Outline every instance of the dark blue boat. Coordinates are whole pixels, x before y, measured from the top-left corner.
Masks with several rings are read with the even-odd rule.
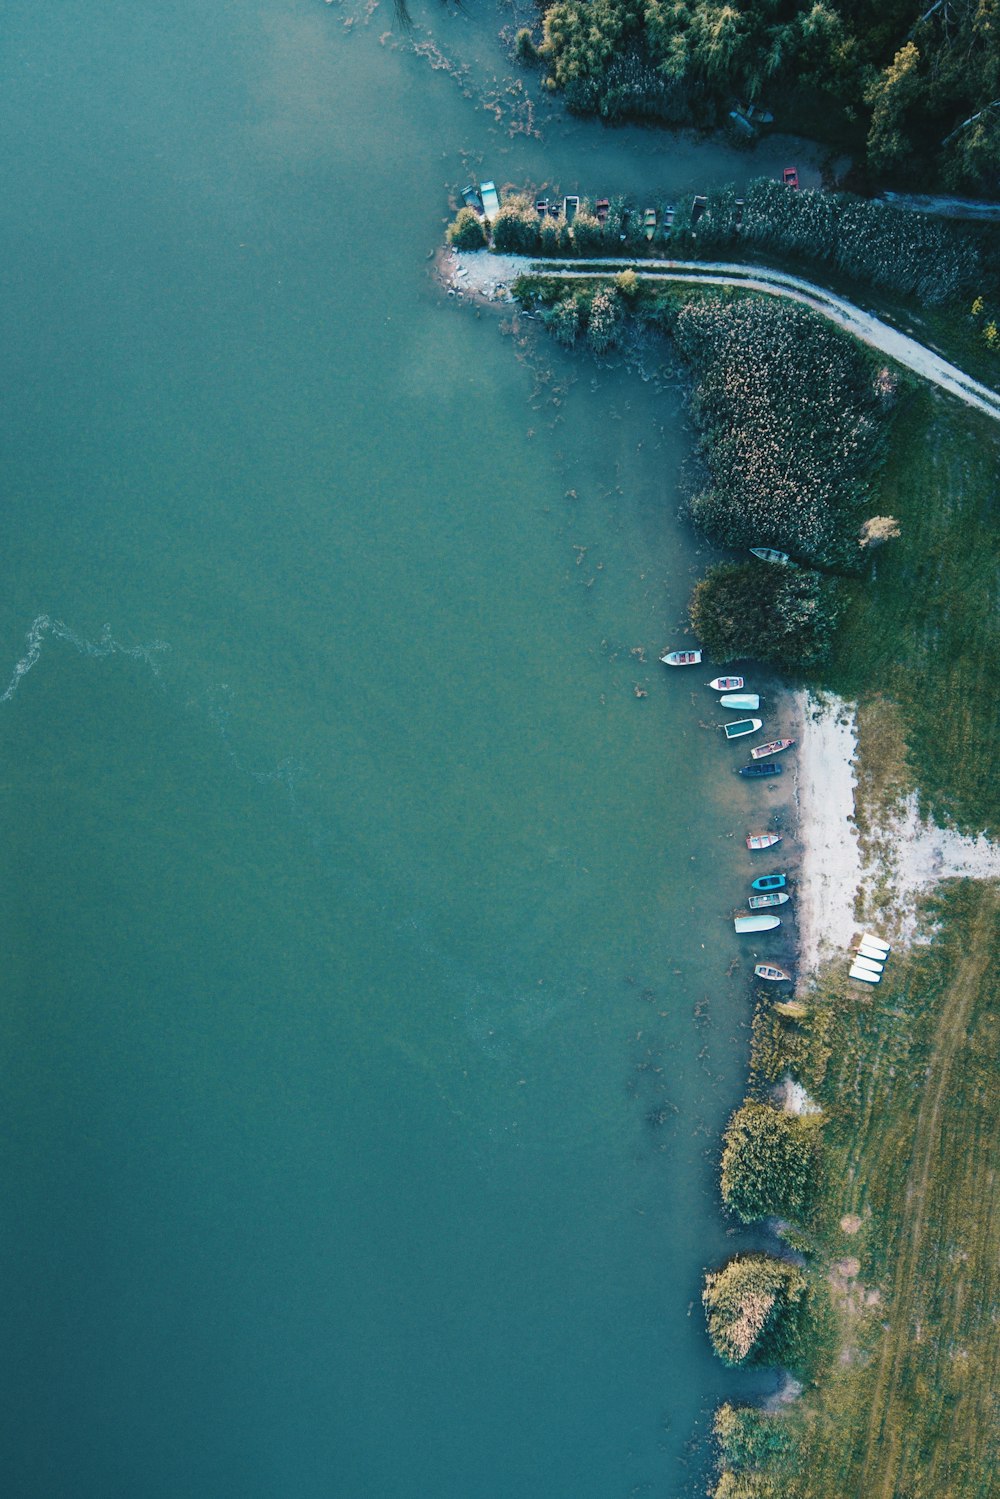
[[[786,877],[784,873],[776,873],[762,876],[752,881],[752,889],[760,891],[770,891],[783,888],[786,883]]]
[[[773,762],[757,762],[738,768],[738,774],[750,778],[760,778],[778,775],[782,774],[782,766]]]

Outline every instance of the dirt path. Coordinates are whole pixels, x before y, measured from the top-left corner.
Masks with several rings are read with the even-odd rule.
[[[910,1221],[902,1225],[901,1248],[889,1299],[890,1320],[872,1399],[860,1493],[881,1499],[894,1499],[900,1459],[900,1424],[893,1409],[904,1360],[913,1340],[913,1330],[924,1306],[924,1291],[919,1270],[927,1224],[929,1189],[933,1173],[939,1165],[941,1113],[951,1088],[956,1059],[966,1037],[971,1012],[992,956],[991,944],[998,898],[984,899],[965,961],[948,993],[928,1061],[928,1084],[923,1090],[913,1138],[912,1159],[906,1194]]]
[[[611,279],[628,268],[645,280],[741,287],[784,297],[805,305],[910,370],[995,419],[1000,421],[1000,395],[912,338],[826,289],[791,274],[736,263],[651,260],[615,262],[614,269],[600,269],[609,262],[588,265],[587,261],[536,260],[529,257],[496,255],[487,251],[451,252],[439,260],[440,272],[452,291],[494,299],[509,299],[511,285],[518,276],[531,273],[569,281],[576,279]]]

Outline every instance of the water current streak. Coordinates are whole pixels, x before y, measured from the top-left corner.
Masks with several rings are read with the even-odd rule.
[[[34,667],[40,657],[45,638],[49,636],[68,642],[81,654],[98,659],[118,654],[144,661],[157,678],[160,674],[155,654],[171,649],[168,643],[161,641],[140,644],[130,647],[122,645],[112,637],[110,625],[105,624],[97,641],[88,641],[60,621],[43,614],[37,616],[26,636],[26,652],[15,665],[10,682],[0,698],[0,703],[6,703],[13,698],[23,677]]]

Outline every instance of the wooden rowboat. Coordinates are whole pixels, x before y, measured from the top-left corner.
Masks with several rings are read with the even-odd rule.
[[[780,753],[794,746],[796,741],[792,739],[779,739],[756,747],[751,750],[752,758],[759,759]]]
[[[658,658],[662,663],[672,666],[686,666],[700,664],[702,657],[702,653],[699,649],[690,651],[675,651],[665,653]]]
[[[790,561],[789,555],[773,548],[763,547],[754,547],[749,549],[750,553],[762,561],[783,565],[787,565]]]
[[[782,891],[756,895],[748,898],[748,907],[753,910],[779,906],[789,901],[790,897],[787,893]]]
[[[762,778],[776,776],[782,774],[782,766],[771,761],[757,763],[752,763],[737,769],[737,774],[747,778]]]
[[[757,964],[754,968],[754,975],[758,978],[771,981],[781,981],[792,982],[791,976],[783,970],[773,965],[767,964]]]
[[[782,841],[783,835],[778,833],[769,832],[760,834],[746,835],[746,847],[752,851],[770,848]]]
[[[740,676],[725,676],[721,677],[717,677],[705,685],[720,692],[737,691],[744,686],[744,678]]]

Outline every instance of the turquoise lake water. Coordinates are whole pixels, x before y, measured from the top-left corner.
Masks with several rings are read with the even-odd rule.
[[[0,658],[4,878],[0,1274],[6,1395],[0,1406],[0,1486],[6,1499],[329,1499],[607,1499],[702,1492],[711,1409],[720,1397],[759,1387],[712,1360],[698,1304],[701,1268],[732,1251],[714,1185],[719,1131],[741,1090],[750,1013],[727,915],[752,873],[739,840],[767,795],[734,783],[701,683],[657,666],[656,651],[683,642],[686,596],[705,558],[675,515],[693,464],[680,379],[599,367],[441,295],[429,275],[451,192],[472,173],[586,189],[684,188],[768,170],[773,163],[707,145],[538,116],[543,140],[509,131],[527,118],[495,36],[495,14],[414,9],[416,54],[384,8],[352,12],[314,0],[149,6],[67,0],[55,10],[7,7],[0,96],[8,153],[0,264],[5,532]]]

